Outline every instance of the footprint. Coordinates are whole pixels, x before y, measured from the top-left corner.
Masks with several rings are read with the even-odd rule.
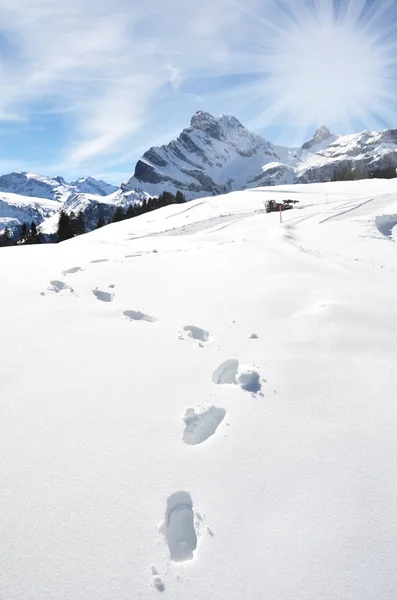
[[[110,284],[108,287],[112,289],[115,288],[115,284]]]
[[[236,380],[237,373],[239,366],[239,361],[236,359],[228,359],[218,366],[218,367],[213,374],[213,382],[220,385],[227,384],[237,384],[237,378]]]
[[[158,321],[155,317],[151,316],[140,311],[127,310],[122,313],[130,320],[137,321],[144,321],[153,323]]]
[[[165,537],[170,553],[171,560],[178,562],[184,562],[193,558],[193,553],[197,546],[197,537],[194,522],[193,503],[189,493],[180,491],[173,494],[168,498],[165,519]]]
[[[251,392],[255,394],[261,391],[260,375],[253,367],[241,365],[237,359],[230,359],[223,362],[216,370],[213,374],[213,381],[217,384],[223,385],[224,384],[237,384],[245,391]]]
[[[105,302],[112,302],[114,298],[114,294],[109,292],[104,291],[97,289],[93,289],[92,291],[98,300]]]
[[[255,333],[253,333],[251,334],[249,339],[259,339],[259,336]]]
[[[183,327],[183,330],[186,332],[187,336],[199,341],[203,342],[207,342],[210,341],[210,333],[207,331],[199,327],[192,325],[188,325]]]
[[[165,590],[165,585],[158,572],[154,564],[151,568],[153,585],[160,592],[164,592]]]
[[[72,293],[74,291],[72,287],[65,283],[59,280],[54,280],[50,281],[50,286],[52,286],[48,289],[57,293],[68,290]]]
[[[92,264],[99,263],[108,262],[109,259],[98,259],[90,261]]]
[[[226,410],[213,406],[211,406],[200,412],[196,412],[194,408],[187,409],[183,419],[186,425],[183,437],[184,442],[189,445],[198,445],[205,441],[213,435],[224,418],[226,414]]]
[[[237,382],[243,390],[255,394],[261,391],[261,387],[260,376],[258,372],[252,368],[248,366],[239,366],[236,378]]]
[[[83,271],[82,267],[78,266],[74,267],[73,267],[62,272],[64,273],[61,274],[65,275],[72,274],[76,273],[80,271]]]

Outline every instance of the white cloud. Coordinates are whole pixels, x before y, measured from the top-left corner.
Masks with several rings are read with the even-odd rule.
[[[111,162],[164,135],[176,126],[175,116],[181,108],[182,100],[191,107],[201,97],[204,103],[195,109],[210,107],[221,112],[237,112],[263,93],[264,102],[271,102],[264,92],[265,80],[249,85],[242,83],[223,93],[197,88],[184,96],[184,84],[190,80],[204,81],[221,76],[255,72],[269,73],[269,60],[288,18],[279,7],[292,4],[273,0],[203,0],[196,2],[181,0],[151,0],[147,3],[130,0],[0,0],[1,9],[0,38],[4,32],[7,41],[0,64],[0,121],[20,120],[59,113],[69,129],[59,156],[54,157],[60,168],[77,169],[101,157],[102,163]],[[298,16],[308,13],[308,1],[295,0],[291,7]],[[262,107],[270,117],[278,112],[268,105]],[[362,5],[362,0],[347,0],[348,7]],[[156,132],[149,131],[153,120],[156,124]],[[317,0],[323,6],[332,0]],[[283,98],[278,98],[278,105],[283,104]]]

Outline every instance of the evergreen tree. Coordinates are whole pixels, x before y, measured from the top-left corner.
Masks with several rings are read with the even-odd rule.
[[[125,219],[125,212],[123,208],[124,207],[118,206],[115,211],[112,218],[112,223],[119,222]]]
[[[132,203],[128,208],[126,212],[125,218],[127,219],[132,218],[136,216],[135,206]]]
[[[8,227],[5,227],[4,231],[3,232],[0,236],[0,247],[4,247],[12,245],[12,234]]]
[[[24,222],[21,227],[20,233],[19,236],[19,242],[21,243],[25,243],[27,239],[29,232],[26,222]]]
[[[73,220],[74,214],[68,215],[65,211],[61,211],[59,217],[57,235],[57,241],[60,242],[64,241],[73,237],[74,233],[73,228]]]
[[[100,217],[99,217],[96,227],[96,229],[100,228],[106,225],[104,218],[102,216]]]
[[[186,198],[182,192],[178,190],[176,193],[175,200],[177,204],[181,204],[186,202]]]
[[[74,235],[82,235],[82,234],[86,233],[86,225],[85,220],[84,213],[81,211],[77,216],[75,219],[74,226]]]

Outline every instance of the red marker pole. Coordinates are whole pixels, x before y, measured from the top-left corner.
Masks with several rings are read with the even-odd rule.
[[[282,223],[282,206],[280,203],[279,208],[280,206],[280,223]]]

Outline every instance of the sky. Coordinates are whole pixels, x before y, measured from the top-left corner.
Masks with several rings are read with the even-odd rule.
[[[324,124],[334,132],[342,134],[397,126],[397,2],[391,0],[173,0],[0,0],[0,174],[16,171],[33,171],[52,176],[61,175],[70,180],[87,174],[118,184],[133,174],[136,161],[150,146],[164,144],[177,136],[198,109],[215,114],[232,114],[251,130],[276,143],[295,146],[311,138],[316,128]]]

